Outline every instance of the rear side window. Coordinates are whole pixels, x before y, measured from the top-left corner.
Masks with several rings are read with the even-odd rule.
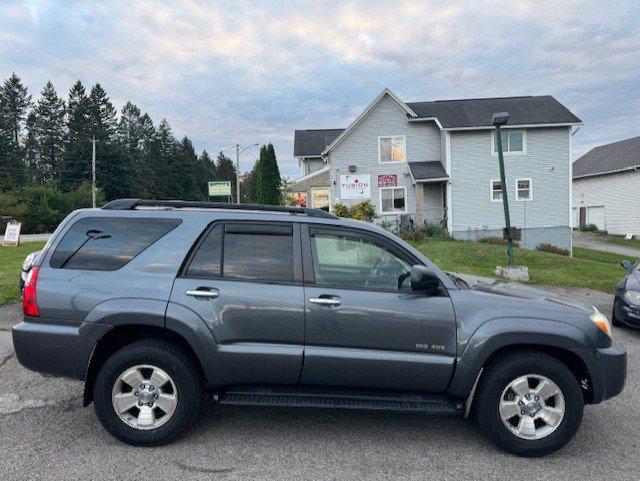
[[[294,281],[293,234],[291,225],[226,224],[216,226],[202,243],[195,254],[186,272],[186,276],[203,278],[216,277],[289,283]]]
[[[152,244],[172,230],[181,223],[181,219],[93,217],[79,219],[67,232],[62,239],[51,257],[50,266],[56,268],[97,270],[115,270],[120,268]]]

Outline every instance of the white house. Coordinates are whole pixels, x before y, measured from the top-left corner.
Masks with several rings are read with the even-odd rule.
[[[596,147],[575,161],[573,165],[573,226],[578,227],[593,223],[601,230],[614,234],[627,234],[640,235],[640,136]]]
[[[504,223],[498,162],[491,115],[505,110],[511,115],[503,130],[507,184],[512,224],[522,230],[521,245],[533,248],[544,241],[571,250],[571,148],[572,128],[582,122],[552,96],[534,96],[416,102],[404,102],[388,89],[384,89],[345,129],[295,130],[293,155],[298,158],[303,176],[292,186],[300,202],[316,208],[337,203],[350,204],[366,199],[373,203],[380,220],[396,222],[406,215],[418,223],[429,220],[443,222],[453,237],[472,240],[489,236],[501,236]]]

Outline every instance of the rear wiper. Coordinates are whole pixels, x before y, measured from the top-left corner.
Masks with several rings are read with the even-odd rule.
[[[72,253],[61,263],[60,268],[64,268],[65,265],[86,245],[89,240],[94,239],[104,239],[109,238],[112,236],[105,232],[94,229],[90,229],[85,234],[87,237],[73,253]]]

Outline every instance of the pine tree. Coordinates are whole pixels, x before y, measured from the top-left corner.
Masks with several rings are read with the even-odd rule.
[[[17,148],[20,144],[19,139],[28,111],[32,104],[32,97],[28,92],[27,87],[23,85],[20,79],[14,72],[11,77],[4,82],[3,86],[0,90],[0,100],[1,110],[0,114],[4,119],[4,125],[10,130],[13,144]]]
[[[280,189],[281,185],[281,179],[274,148],[271,143],[267,146],[263,145],[260,151],[260,158],[258,162],[256,193],[258,203],[268,205],[280,205],[282,202],[282,197]]]
[[[111,141],[116,130],[116,111],[108,96],[100,84],[96,83],[92,88],[88,98],[90,131],[90,135],[95,135],[96,139],[104,144]]]
[[[32,110],[27,117],[26,122],[26,134],[24,150],[25,151],[24,160],[27,171],[27,179],[30,184],[38,184],[44,182],[44,177],[40,160],[40,148],[37,131],[37,121],[35,112]]]
[[[206,150],[203,150],[198,159],[198,171],[204,182],[199,186],[202,192],[202,199],[208,199],[208,182],[216,179],[216,173],[215,164]]]
[[[70,190],[78,187],[82,183],[91,180],[91,161],[92,149],[89,132],[89,101],[83,83],[79,80],[70,88],[67,106],[67,142],[59,175],[60,183],[63,189]]]
[[[228,157],[222,152],[220,152],[217,157],[217,162],[215,167],[216,179],[218,181],[231,181],[231,186],[232,198],[235,198],[236,190],[236,170],[235,166],[229,157]]]
[[[259,161],[256,161],[253,166],[251,170],[243,175],[241,179],[241,202],[248,203],[257,203],[257,187],[258,165]]]
[[[46,181],[58,175],[64,146],[65,132],[65,104],[63,100],[59,98],[53,84],[49,81],[45,86],[42,92],[36,108],[36,128],[40,150],[40,155],[43,177]]]
[[[140,117],[139,122],[141,149],[141,153],[140,162],[134,165],[135,173],[135,177],[137,180],[136,190],[142,198],[153,198],[155,185],[154,172],[155,159],[153,157],[154,147],[156,140],[156,129],[150,116],[146,113]]]

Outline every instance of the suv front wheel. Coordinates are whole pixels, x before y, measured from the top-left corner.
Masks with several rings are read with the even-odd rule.
[[[476,420],[483,434],[498,446],[507,451],[525,457],[543,456],[561,448],[569,442],[577,431],[581,423],[583,411],[583,396],[576,377],[564,364],[552,357],[542,353],[532,351],[514,353],[503,356],[487,367],[482,377],[474,403]]]
[[[160,340],[145,340],[136,342],[119,350],[106,361],[98,373],[94,387],[94,403],[97,416],[106,430],[125,443],[141,446],[155,446],[169,443],[183,433],[198,415],[202,400],[202,380],[198,369],[193,360],[184,352],[172,343]]]

